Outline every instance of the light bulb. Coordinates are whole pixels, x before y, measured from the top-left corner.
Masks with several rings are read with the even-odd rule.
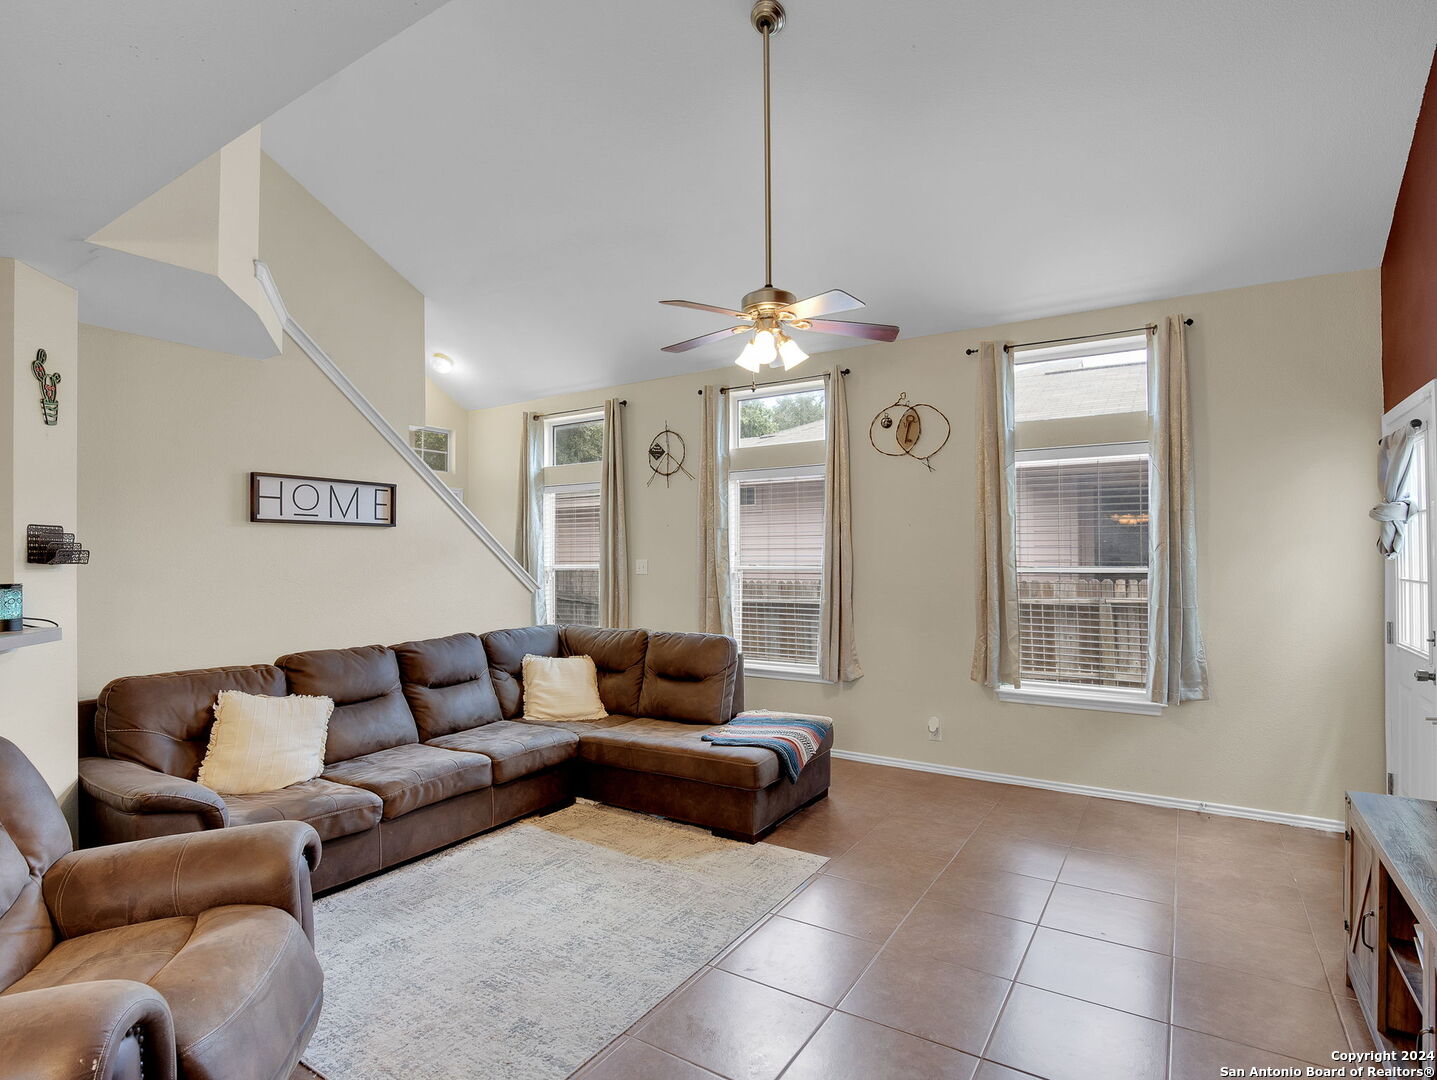
[[[761,365],[773,362],[777,355],[777,344],[773,330],[764,329],[757,332],[754,337],[754,344],[757,350],[756,356]]]
[[[782,334],[782,341],[778,349],[778,354],[782,362],[785,371],[790,370],[805,361],[809,357],[794,340]]]
[[[762,363],[758,358],[759,350],[752,341],[746,344],[736,360],[737,365],[751,372],[756,373],[760,370]]]
[[[434,371],[439,374],[446,374],[453,370],[454,366],[454,360],[445,354],[435,352],[431,358],[431,365]]]

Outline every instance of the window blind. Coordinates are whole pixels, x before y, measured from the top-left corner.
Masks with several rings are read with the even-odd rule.
[[[589,625],[597,625],[599,618],[600,496],[596,487],[552,490],[545,493],[544,506],[545,594],[549,622]]]
[[[1017,557],[1022,678],[1033,680],[1132,689],[1145,687],[1148,652],[1148,455],[1142,454],[1018,462],[1016,477]]]
[[[735,478],[736,497],[732,498],[733,528],[732,594],[735,628],[746,661],[762,665],[817,672],[824,541],[824,482],[822,474],[755,479]]]

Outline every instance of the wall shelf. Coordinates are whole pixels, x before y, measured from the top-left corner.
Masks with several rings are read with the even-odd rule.
[[[61,627],[43,626],[15,631],[0,631],[0,654],[24,647],[62,640],[62,632]]]

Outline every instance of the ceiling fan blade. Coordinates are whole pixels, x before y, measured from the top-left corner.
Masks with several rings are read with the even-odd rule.
[[[811,319],[834,313],[856,309],[864,306],[863,302],[841,290],[831,290],[798,301],[788,307],[796,319]]]
[[[892,342],[899,335],[899,327],[893,325],[835,320],[806,320],[808,324],[804,329],[817,333],[865,338],[878,341]]]
[[[739,318],[747,318],[746,312],[695,302],[683,300],[661,300],[662,304],[727,315]]]
[[[731,327],[666,346],[661,351],[673,353],[688,351],[733,335],[751,330],[749,325]]]

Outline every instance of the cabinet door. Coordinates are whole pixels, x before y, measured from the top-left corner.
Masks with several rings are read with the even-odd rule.
[[[1359,829],[1349,825],[1348,837],[1345,902],[1348,938],[1347,965],[1354,992],[1367,1016],[1372,1016],[1376,1004],[1378,968],[1376,947],[1378,940],[1376,921],[1378,868],[1370,845]]]

